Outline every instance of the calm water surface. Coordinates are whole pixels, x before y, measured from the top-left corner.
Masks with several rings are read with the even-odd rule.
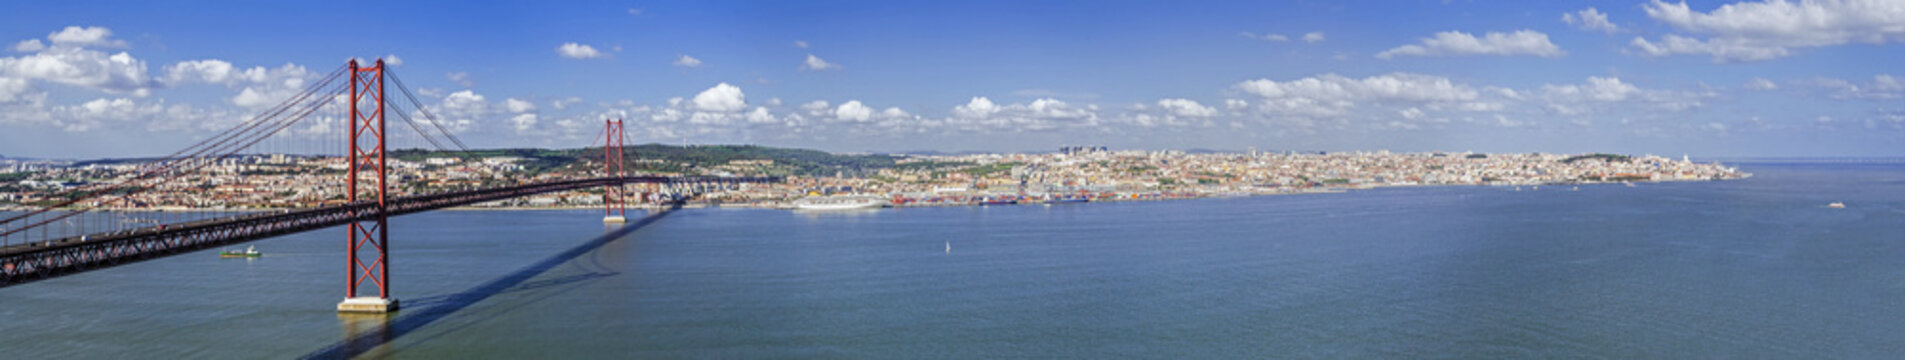
[[[342,228],[254,242],[263,259],[219,259],[212,250],[0,289],[0,341],[10,358],[265,358],[346,356],[416,358],[973,358],[1030,357],[1108,358],[1902,358],[1905,350],[1905,165],[1747,164],[1755,178],[1723,182],[1525,188],[1455,187],[1388,189],[1334,194],[1083,205],[905,209],[850,213],[701,209],[679,211],[615,237],[593,211],[438,211],[393,219],[393,287],[406,308],[393,317],[340,316],[332,309],[343,293]]]

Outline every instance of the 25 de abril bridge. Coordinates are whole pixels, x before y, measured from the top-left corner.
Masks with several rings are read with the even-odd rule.
[[[440,187],[421,191],[397,185],[388,148],[425,147],[468,156],[469,150],[446,123],[427,109],[412,90],[381,59],[367,65],[353,60],[304,87],[302,91],[232,127],[170,154],[141,163],[135,170],[112,181],[83,184],[46,199],[26,211],[0,214],[0,287],[295,233],[344,226],[340,260],[346,264],[345,300],[336,306],[339,312],[390,312],[400,307],[391,289],[389,217],[444,208],[570,190],[602,188],[606,222],[625,222],[624,201],[655,201],[671,207],[706,190],[778,181],[770,177],[666,176],[630,174],[624,164],[626,131],[620,120],[606,120],[597,141],[603,148],[599,171],[513,183]],[[279,200],[276,207],[189,216],[135,216],[126,214],[156,208],[155,195],[194,189],[191,185],[237,158],[264,154],[297,156],[329,163],[331,195]],[[408,131],[387,128],[386,115],[395,115]],[[481,177],[484,168],[461,169]]]

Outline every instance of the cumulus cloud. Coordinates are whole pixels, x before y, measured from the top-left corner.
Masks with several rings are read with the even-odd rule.
[[[860,102],[856,100],[851,100],[838,106],[834,111],[834,115],[840,119],[852,121],[865,121],[872,118],[874,111],[873,109],[864,105]]]
[[[1095,106],[1076,106],[1059,100],[1047,98],[1038,99],[1028,104],[999,105],[984,97],[974,97],[967,104],[956,106],[951,112],[952,116],[944,121],[947,125],[959,130],[978,132],[1009,132],[1046,131],[1064,128],[1094,127],[1101,123]]]
[[[5,123],[48,125],[70,132],[86,132],[107,128],[109,124],[144,124],[143,128],[148,131],[178,130],[191,128],[208,129],[231,125],[218,120],[234,118],[238,115],[220,111],[211,111],[178,104],[169,105],[163,100],[146,100],[126,98],[99,98],[78,104],[48,106],[43,103],[26,106],[0,107],[5,113],[0,119],[0,125]],[[124,125],[116,125],[112,128],[122,128]]]
[[[510,118],[509,121],[515,131],[520,134],[532,132],[539,119],[539,115],[537,114],[524,113],[516,115]]]
[[[700,93],[693,97],[692,102],[695,109],[704,111],[721,112],[737,112],[746,109],[745,95],[740,88],[723,82]]]
[[[1187,99],[1179,99],[1162,99],[1157,102],[1158,107],[1178,116],[1193,117],[1208,117],[1218,115],[1218,110],[1202,105],[1195,101]]]
[[[275,105],[297,94],[315,76],[304,67],[293,64],[286,64],[277,68],[254,67],[242,69],[226,61],[215,59],[182,61],[164,68],[163,82],[169,86],[178,86],[196,83],[218,84],[242,90],[229,100],[234,104],[242,107],[257,108]]]
[[[512,98],[506,98],[504,104],[506,110],[512,113],[527,113],[537,111],[537,107],[533,102]]]
[[[36,80],[100,90],[110,93],[143,96],[158,84],[149,77],[146,63],[124,52],[111,54],[89,49],[55,45],[39,52],[19,57],[0,58],[0,77]]]
[[[463,90],[446,95],[439,104],[433,106],[433,112],[437,117],[438,125],[453,133],[465,132],[474,129],[479,122],[493,119],[497,114],[495,106],[488,102],[485,96],[469,90]],[[416,121],[427,123],[431,121],[420,115],[411,116]]]
[[[699,67],[703,65],[703,61],[685,54],[678,56],[677,60],[671,64],[675,66],[688,67],[692,68],[695,67]]]
[[[1860,83],[1840,79],[1828,78],[1817,78],[1803,83],[1815,88],[1826,90],[1829,97],[1840,99],[1889,100],[1905,98],[1905,80],[1888,74],[1874,75],[1871,81]]]
[[[400,66],[404,63],[402,59],[396,55],[392,54],[388,54],[381,59],[384,60],[387,65],[394,66]]]
[[[1633,49],[1646,56],[1691,55],[1709,56],[1716,62],[1756,61],[1788,56],[1797,48],[1832,46],[1857,42],[1875,44],[1905,41],[1905,7],[1889,1],[1861,0],[1811,0],[1796,2],[1773,0],[1727,4],[1707,12],[1694,11],[1685,2],[1671,3],[1654,0],[1641,6],[1649,17],[1683,31],[1707,36],[1703,38],[1669,34],[1655,41],[1637,37],[1629,43]]]
[[[573,59],[584,59],[603,58],[608,55],[599,51],[591,46],[571,42],[565,43],[555,49],[561,57]]]
[[[17,102],[23,100],[30,88],[26,79],[0,77],[0,104]]]
[[[1302,40],[1307,43],[1315,43],[1320,42],[1325,40],[1325,36],[1323,32],[1317,31],[1319,32],[1313,32],[1307,33],[1302,36]]]
[[[11,49],[17,52],[35,52],[40,51],[46,48],[44,43],[37,39],[28,39],[16,43]]]
[[[550,101],[550,107],[558,111],[566,110],[571,106],[582,103],[583,99],[576,97],[568,97],[570,98],[559,99]]]
[[[1231,88],[1247,98],[1226,100],[1226,107],[1238,115],[1263,121],[1283,131],[1311,132],[1324,127],[1337,127],[1361,124],[1372,129],[1396,129],[1405,127],[1386,124],[1399,116],[1409,121],[1447,122],[1445,118],[1434,117],[1437,113],[1456,112],[1494,113],[1507,111],[1520,100],[1509,97],[1517,92],[1492,87],[1478,88],[1439,76],[1408,73],[1392,73],[1362,78],[1351,78],[1333,74],[1325,74],[1285,81],[1258,79],[1237,83]]]
[[[471,76],[468,72],[449,72],[445,74],[447,80],[457,83],[465,87],[473,87],[473,82]]]
[[[126,47],[126,42],[119,40],[111,39],[112,31],[104,27],[90,27],[68,26],[62,30],[54,32],[48,35],[48,39],[55,45],[61,45],[103,47]]]
[[[841,67],[837,64],[830,63],[816,56],[809,54],[803,62],[801,69],[816,71],[838,69]]]
[[[1618,26],[1609,21],[1606,14],[1598,11],[1596,8],[1591,7],[1586,9],[1570,13],[1564,13],[1562,17],[1563,22],[1577,27],[1584,30],[1595,31],[1599,31],[1610,34],[1617,32],[1619,30]]]
[[[1492,55],[1531,55],[1543,57],[1558,57],[1566,54],[1560,48],[1551,42],[1546,34],[1530,30],[1519,30],[1512,33],[1490,32],[1479,38],[1467,33],[1456,31],[1441,32],[1430,38],[1422,38],[1420,44],[1405,45],[1377,53],[1376,58],[1389,59],[1398,55],[1429,56]]]
[[[1606,111],[1629,110],[1639,107],[1653,110],[1680,111],[1704,106],[1703,100],[1714,96],[1709,93],[1644,89],[1614,77],[1590,77],[1582,84],[1542,85],[1538,95],[1548,111],[1560,115],[1578,115]]]
[[[1243,32],[1238,35],[1246,38],[1274,42],[1286,42],[1290,40],[1288,36],[1280,34],[1269,33],[1261,35],[1249,32]]]
[[[1748,80],[1744,87],[1749,90],[1769,91],[1778,89],[1778,85],[1772,81],[1762,78],[1755,78]]]

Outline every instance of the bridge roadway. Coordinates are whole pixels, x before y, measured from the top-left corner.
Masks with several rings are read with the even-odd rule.
[[[323,207],[261,212],[225,218],[204,220],[125,231],[102,233],[8,246],[0,249],[0,287],[188,252],[374,219],[376,207],[373,201]],[[449,207],[560,191],[629,183],[708,185],[778,182],[778,177],[724,177],[694,176],[686,177],[632,176],[559,181],[391,198],[387,206],[391,217]]]

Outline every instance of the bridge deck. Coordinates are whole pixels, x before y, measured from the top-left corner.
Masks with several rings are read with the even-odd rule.
[[[254,213],[225,218],[194,221],[135,230],[101,233],[0,247],[0,287],[187,252],[373,219],[378,215],[375,203],[360,202],[326,207]],[[386,204],[389,217],[443,208],[551,192],[627,183],[695,184],[721,184],[777,182],[779,178],[743,177],[682,177],[634,176],[560,181],[392,198]]]

